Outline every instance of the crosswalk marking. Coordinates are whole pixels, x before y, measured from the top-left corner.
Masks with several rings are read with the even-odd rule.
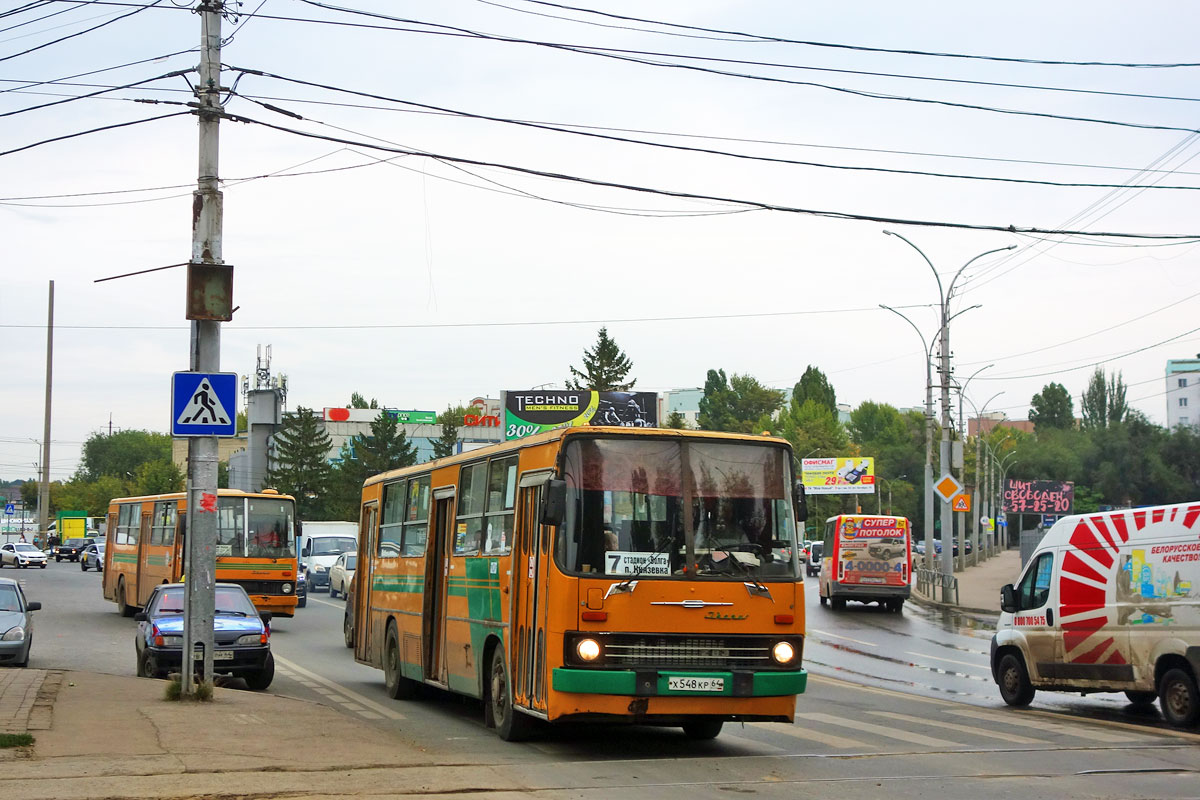
[[[936,660],[974,668],[986,671],[989,666],[985,663],[974,662],[975,663],[956,660],[930,654],[911,651],[906,651],[906,654],[926,658],[930,658]]]
[[[817,713],[804,713],[796,716],[803,719],[867,732],[876,735],[909,743],[942,748],[949,748],[962,747],[959,743],[907,731],[900,731],[895,728],[856,720],[840,718],[829,714]]]
[[[950,710],[946,713],[1004,724],[1025,727],[1073,736],[1079,738],[1098,742],[1115,743],[1136,741],[1142,737],[1135,735],[1113,733],[1089,729],[1079,724],[1066,724],[1033,718],[1032,715],[1015,712],[1001,714],[973,709],[964,708]]]
[[[821,637],[830,637],[852,642],[862,645],[874,647],[879,646],[875,643],[869,642],[848,637],[821,630],[814,629],[810,629],[810,632],[817,634]]]
[[[291,673],[296,674],[327,687],[343,697],[351,700],[389,719],[397,720],[404,719],[404,715],[357,693],[285,659],[276,655],[275,660]],[[314,689],[325,695],[328,690],[322,691],[323,687],[319,686]]]
[[[911,715],[884,711],[871,711],[870,714],[904,722],[916,722],[920,724],[1005,741],[1018,744],[1046,744],[1045,740],[996,731],[982,729],[977,725],[960,724],[927,717],[915,718]]]
[[[861,749],[871,747],[865,743],[854,739],[841,737],[821,730],[791,724],[771,723],[751,723],[747,726],[770,734],[778,734],[816,742],[844,750]]]

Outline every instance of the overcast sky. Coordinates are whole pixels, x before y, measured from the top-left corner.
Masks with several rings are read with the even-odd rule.
[[[273,345],[273,370],[289,376],[288,408],[343,406],[355,390],[390,407],[437,410],[478,396],[563,382],[603,323],[631,359],[638,390],[702,387],[708,369],[745,374],[788,389],[811,363],[827,373],[841,402],[924,403],[925,365],[919,333],[880,303],[903,309],[930,343],[938,327],[939,282],[909,240],[930,258],[944,287],[975,255],[1016,244],[1016,250],[981,258],[959,276],[949,311],[966,311],[950,325],[954,373],[968,385],[968,403],[1025,419],[1032,395],[1058,380],[1078,399],[1096,363],[1123,374],[1132,406],[1165,425],[1165,362],[1199,353],[1197,241],[1011,233],[1003,228],[1143,234],[1200,234],[1196,191],[1148,186],[1200,186],[1200,137],[1194,134],[1199,68],[1061,65],[878,52],[874,49],[1056,61],[1149,64],[1195,62],[1200,5],[1176,2],[852,3],[587,0],[588,9],[717,31],[662,26],[522,0],[346,0],[340,8],[293,0],[246,0],[241,18],[223,23],[228,112],[254,121],[220,124],[225,262],[235,265],[235,320],[222,328],[222,370],[250,374],[258,344]],[[189,367],[182,268],[95,284],[96,279],[187,261],[197,146],[196,118],[185,114],[76,136],[82,132],[185,111],[192,75],[148,80],[198,65],[199,17],[168,2],[139,12],[136,3],[0,3],[0,217],[2,221],[0,479],[32,477],[42,435],[48,281],[55,281],[52,479],[69,478],[88,435],[109,429],[169,430],[170,373]],[[414,151],[595,181],[835,214],[826,216],[634,191],[396,152]],[[430,112],[401,102],[667,144],[661,148]],[[804,166],[762,159],[1073,184],[1058,186]],[[34,111],[34,106],[136,82],[133,87]],[[835,48],[748,38],[719,30],[854,47]],[[504,38],[586,47],[602,56]],[[679,147],[727,151],[760,160],[682,151]]]

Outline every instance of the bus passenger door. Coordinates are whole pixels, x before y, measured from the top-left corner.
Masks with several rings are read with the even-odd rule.
[[[544,711],[546,707],[545,627],[546,623],[545,590],[547,575],[547,555],[541,541],[543,532],[538,523],[538,514],[544,483],[521,488],[518,509],[517,532],[512,563],[513,638],[511,644],[511,663],[514,701],[524,707]]]
[[[370,610],[372,606],[373,580],[376,552],[376,526],[378,507],[377,503],[371,502],[362,508],[358,546],[359,552],[355,581],[353,625],[355,629],[355,658],[368,663],[382,664],[381,656],[373,660],[373,627]]]
[[[430,540],[431,546],[427,555],[426,591],[424,608],[423,637],[425,648],[423,669],[425,678],[446,685],[448,677],[445,659],[445,593],[453,541],[454,522],[453,511],[454,496],[439,497],[435,490],[434,536]]]
[[[156,577],[148,573],[146,568],[147,552],[150,542],[152,515],[150,511],[143,510],[141,514],[140,528],[138,536],[135,590],[135,604],[143,608],[153,586],[157,585]]]

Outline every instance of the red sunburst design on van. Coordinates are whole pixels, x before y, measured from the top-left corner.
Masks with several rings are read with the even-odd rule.
[[[1129,540],[1131,533],[1162,522],[1174,522],[1182,514],[1182,524],[1189,529],[1200,519],[1200,505],[1123,512],[1112,516],[1096,515],[1080,519],[1068,538],[1070,548],[1064,556],[1059,575],[1059,610],[1063,632],[1065,655],[1068,662],[1119,664],[1127,663],[1127,658],[1111,634],[1118,624],[1115,605],[1118,570],[1122,568],[1118,549]]]

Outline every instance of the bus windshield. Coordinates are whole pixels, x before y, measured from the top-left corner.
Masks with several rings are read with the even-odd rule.
[[[777,445],[644,439],[579,438],[567,444],[563,473],[568,487],[567,519],[561,528],[556,555],[567,572],[669,579],[757,580],[798,578],[796,532],[790,492],[792,467],[786,450]]]
[[[295,556],[294,515],[294,505],[290,499],[221,497],[218,502],[218,524],[216,550],[216,556],[263,558],[289,558]]]

